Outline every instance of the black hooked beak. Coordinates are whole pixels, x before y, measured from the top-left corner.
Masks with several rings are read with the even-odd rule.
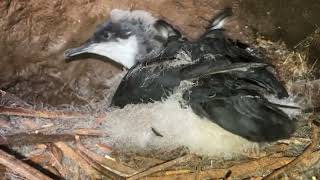
[[[79,47],[67,49],[64,53],[64,57],[67,62],[81,58],[85,58],[84,55],[90,53],[90,48],[91,44],[92,43],[88,42],[83,45]]]

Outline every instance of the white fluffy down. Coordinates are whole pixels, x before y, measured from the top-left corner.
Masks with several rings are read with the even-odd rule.
[[[237,135],[231,133],[223,129],[217,125],[204,118],[201,118],[194,113],[190,107],[181,108],[180,100],[182,99],[180,93],[176,93],[168,99],[162,102],[157,102],[145,104],[133,105],[128,105],[122,109],[115,109],[108,113],[108,117],[106,124],[110,138],[110,142],[116,146],[132,151],[137,151],[160,150],[169,151],[182,146],[187,147],[192,152],[201,155],[231,157],[240,154],[250,149],[256,148],[258,144],[249,141]],[[153,128],[164,137],[157,136],[152,130]]]
[[[139,20],[147,25],[149,24],[153,24],[157,19],[155,18],[149,13],[145,11],[141,10],[128,11],[128,10],[113,9],[110,14],[111,18],[111,19],[113,22],[117,22],[123,20],[131,20],[136,19],[134,20]]]

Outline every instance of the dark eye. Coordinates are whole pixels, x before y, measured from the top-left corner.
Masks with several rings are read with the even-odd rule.
[[[109,39],[111,37],[111,33],[107,32],[106,31],[103,35],[103,36],[105,39]]]

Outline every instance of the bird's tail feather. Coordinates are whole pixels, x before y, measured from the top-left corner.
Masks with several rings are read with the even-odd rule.
[[[217,15],[216,15],[212,21],[211,25],[209,29],[212,30],[218,29],[222,29],[227,19],[233,15],[232,8],[228,7],[223,10]]]

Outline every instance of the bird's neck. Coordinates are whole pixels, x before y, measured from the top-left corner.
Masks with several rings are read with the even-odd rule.
[[[139,49],[137,54],[135,58],[136,62],[144,62],[144,61],[156,58],[160,54],[164,47],[164,44],[156,41],[151,41],[153,40],[149,41],[139,42],[139,46],[138,44]]]

